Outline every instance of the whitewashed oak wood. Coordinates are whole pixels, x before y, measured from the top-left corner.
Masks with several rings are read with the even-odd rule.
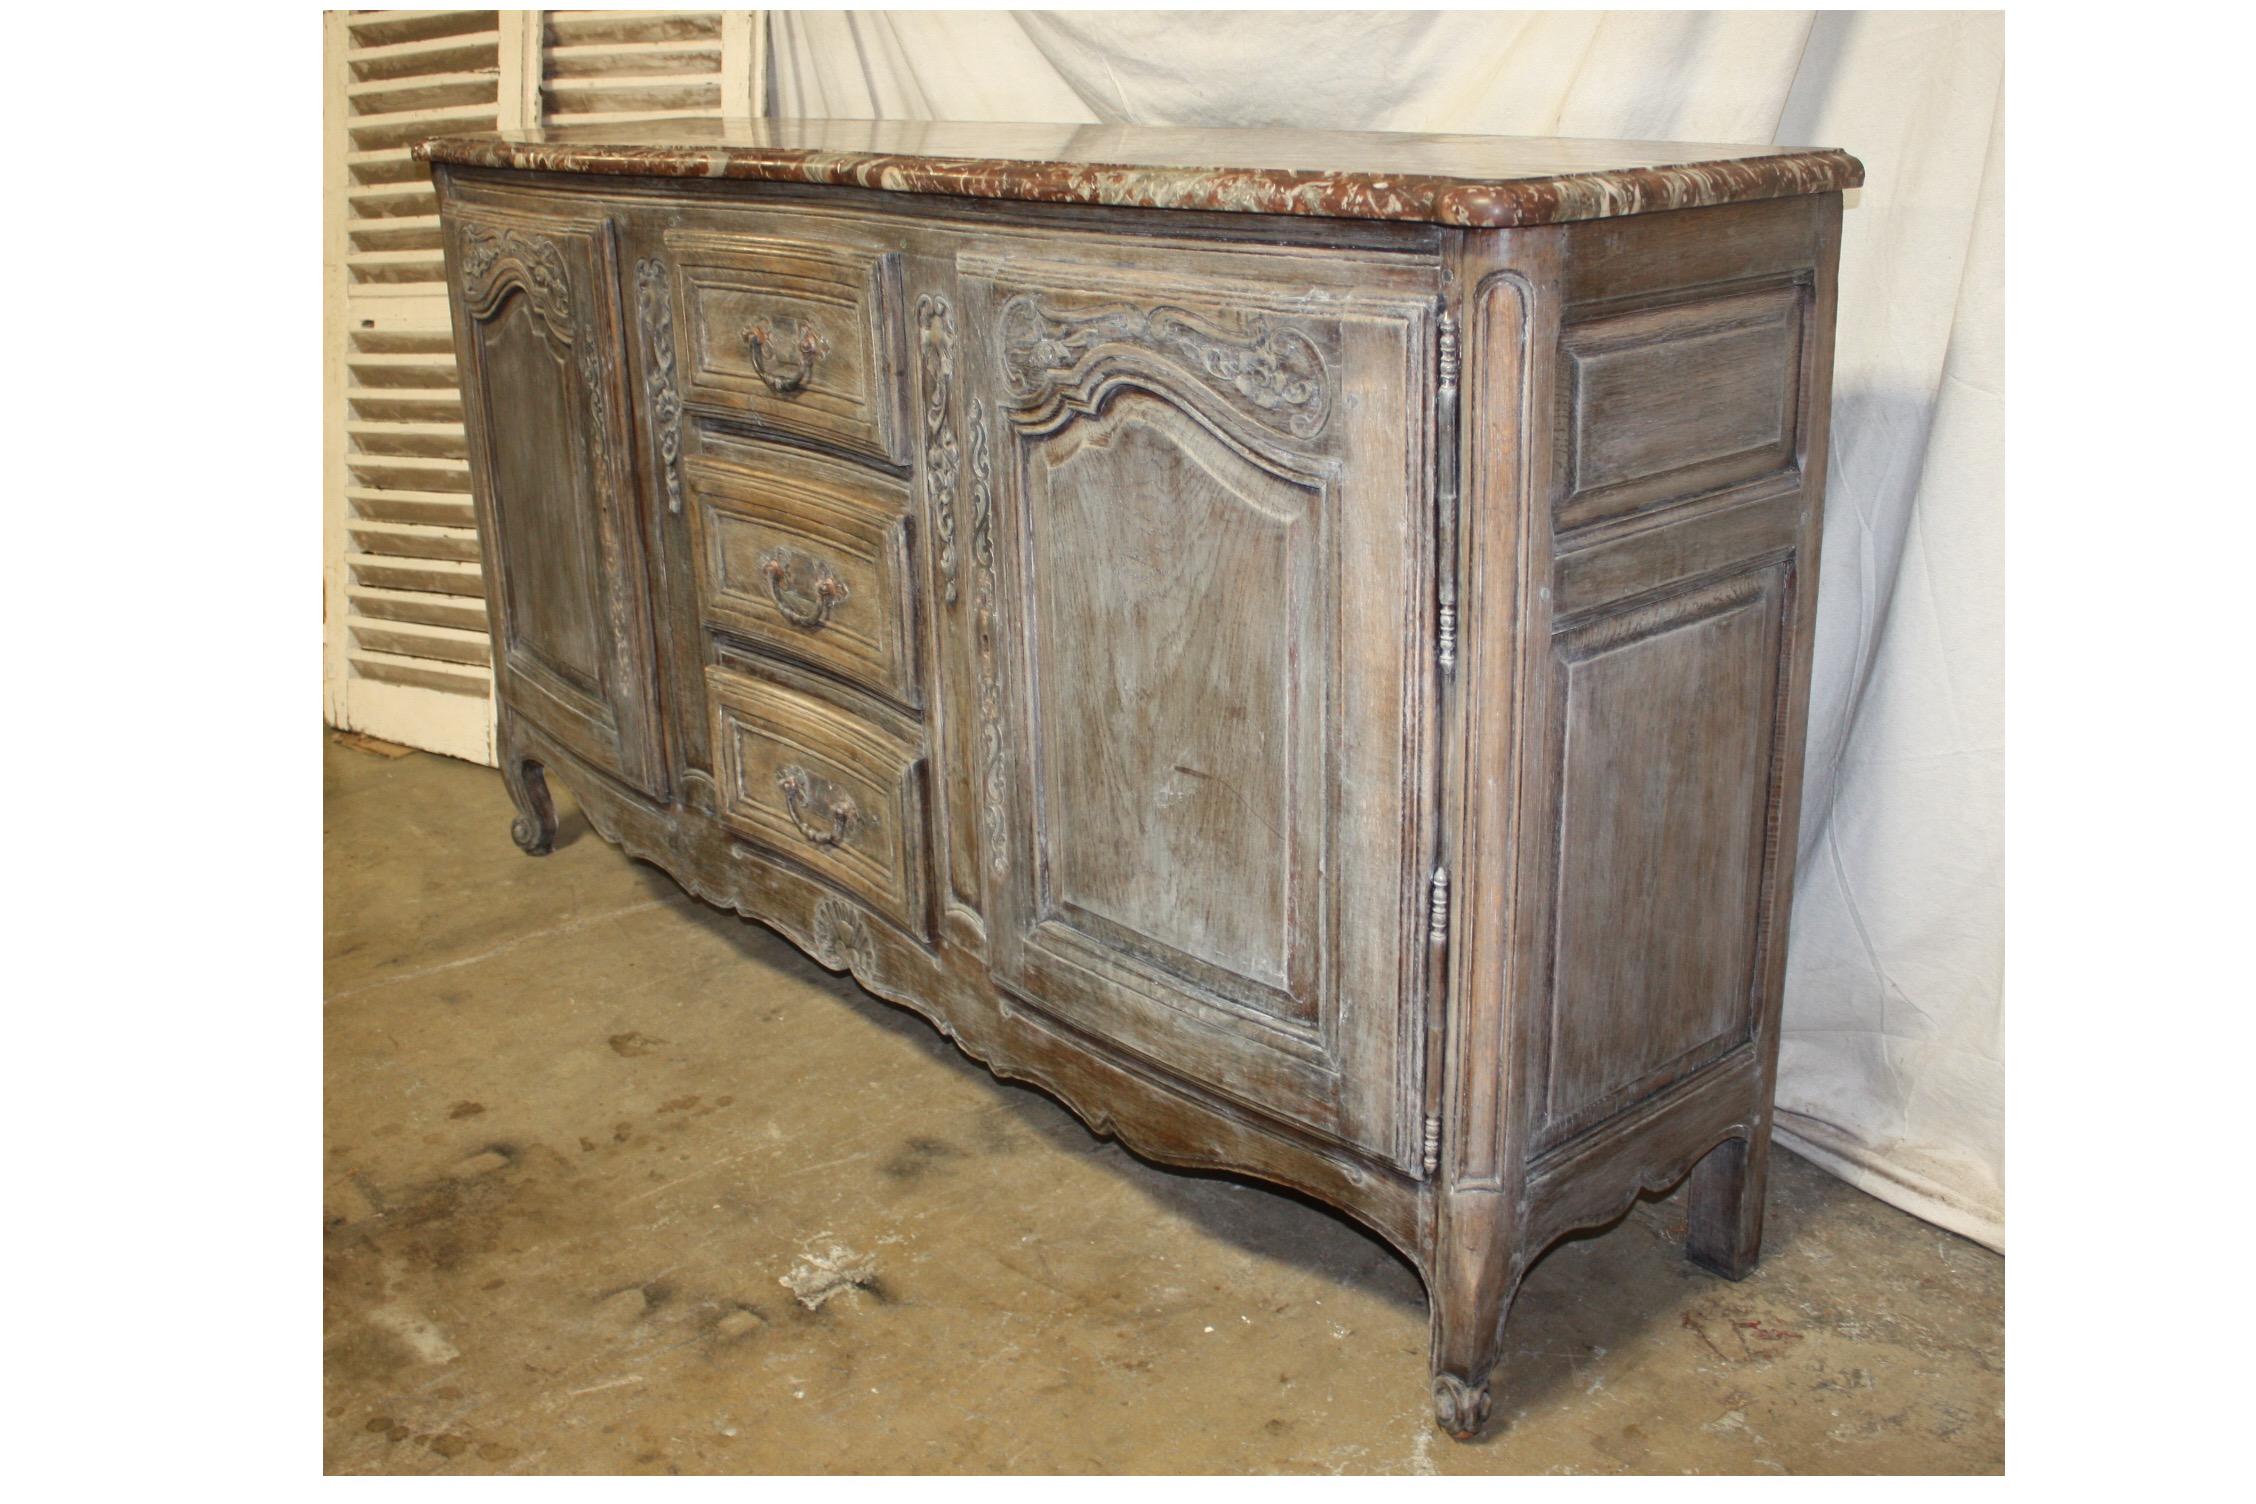
[[[686,178],[704,144],[566,173],[552,151],[519,161],[488,142],[435,147],[493,626],[504,770],[528,851],[554,836],[547,778],[565,779],[599,833],[925,1016],[999,1074],[1035,1083],[1153,1159],[1242,1171],[1306,1191],[1359,1217],[1419,1267],[1432,1295],[1436,1417],[1458,1437],[1479,1430],[1517,1281],[1546,1246],[1692,1174],[1691,1258],[1736,1279],[1758,1254],[1806,706],[1843,171],[1811,190],[1737,166],[1706,171],[1699,191],[1746,200],[1640,213],[1656,180],[1550,198],[1550,222],[1461,226],[1446,207],[1514,202],[1511,184],[1461,184],[1428,200],[1433,218],[1144,210],[811,183]],[[1377,203],[1348,173],[1308,203]]]

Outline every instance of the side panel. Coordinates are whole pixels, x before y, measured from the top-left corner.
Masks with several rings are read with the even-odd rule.
[[[1543,969],[1530,1012],[1530,1145],[1541,1154],[1745,1048],[1763,1056],[1775,1046],[1776,958],[1785,940],[1810,610],[1825,425],[1837,198],[1812,198],[1563,228],[1550,406],[1548,664],[1535,685],[1545,739],[1530,812],[1535,881],[1524,890],[1544,910],[1527,934]]]
[[[1513,893],[1497,923],[1470,918],[1456,948],[1450,1118],[1455,1185],[1501,1192],[1532,1253],[1584,1215],[1547,1203],[1566,1163],[1595,1166],[1577,1204],[1602,1221],[1642,1184],[1666,1184],[1726,1134],[1755,1136],[1766,1121],[1794,855],[1826,434],[1839,199],[1815,197],[1467,237],[1465,260],[1477,418],[1468,426],[1469,618],[1465,680],[1471,806],[1465,867],[1473,889]]]
[[[1761,880],[1773,767],[1786,568],[1775,562],[1557,636],[1554,643],[1561,704],[1558,878],[1545,1121],[1570,1127],[1626,1089],[1727,1050],[1752,1035]]]

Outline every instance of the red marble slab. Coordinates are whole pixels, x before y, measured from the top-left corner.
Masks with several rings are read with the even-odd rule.
[[[417,159],[460,166],[671,178],[715,178],[857,186],[884,191],[1026,201],[1508,227],[1585,220],[1852,188],[1864,181],[1861,162],[1835,149],[1462,135],[1093,125],[827,120],[714,120],[581,126],[438,138],[415,147]]]

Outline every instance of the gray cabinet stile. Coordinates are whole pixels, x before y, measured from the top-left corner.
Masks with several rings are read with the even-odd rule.
[[[1245,172],[1161,162],[1169,132],[1106,140],[1142,176],[1098,172],[1070,150],[965,152],[816,152],[825,123],[763,123],[745,138],[433,142],[493,623],[503,770],[528,852],[554,837],[547,779],[563,779],[599,834],[925,1017],[1000,1075],[1036,1084],[1154,1160],[1239,1171],[1303,1190],[1358,1217],[1417,1265],[1432,1295],[1435,1411],[1452,1435],[1480,1429],[1513,1290],[1545,1246],[1691,1174],[1690,1257],[1734,1279],[1759,1250],[1813,617],[1841,193],[1861,178],[1852,158],[1734,148],[1714,161],[1619,143],[1619,163],[1583,161],[1593,143],[1500,142],[1469,164],[1441,139],[1208,134]],[[1386,150],[1419,152],[1425,175],[1355,164]],[[1330,150],[1342,163],[1311,180],[1299,158]]]

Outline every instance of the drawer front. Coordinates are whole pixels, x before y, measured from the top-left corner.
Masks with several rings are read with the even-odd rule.
[[[907,519],[851,492],[796,472],[788,477],[695,459],[687,467],[703,615],[708,622],[766,648],[837,674],[909,707],[918,704],[910,606]]]
[[[926,933],[922,764],[914,745],[871,722],[786,686],[719,667],[707,668],[719,813],[732,830],[835,883],[920,936]]]
[[[906,463],[903,399],[903,320],[900,311],[900,256],[895,253],[746,233],[716,234],[674,230],[665,237],[678,269],[686,339],[685,400],[747,417],[763,432],[894,465]]]

